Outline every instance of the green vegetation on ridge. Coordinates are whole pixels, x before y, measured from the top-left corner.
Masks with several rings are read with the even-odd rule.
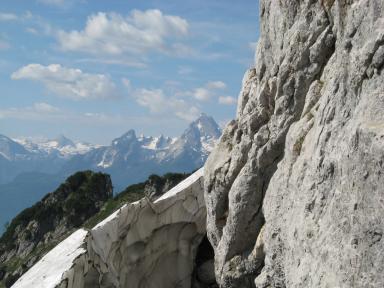
[[[99,212],[89,219],[84,225],[85,228],[91,229],[100,222],[116,211],[120,208],[125,204],[134,202],[139,200],[145,196],[148,188],[152,189],[159,194],[166,192],[167,188],[169,189],[175,186],[191,174],[179,173],[167,173],[166,175],[160,176],[154,174],[148,177],[148,180],[144,182],[128,186],[125,190],[116,195],[114,198],[107,200]]]
[[[169,173],[162,176],[152,175],[144,182],[128,186],[125,190],[113,197],[112,184],[109,175],[90,171],[76,172],[71,176],[53,192],[48,194],[40,201],[31,207],[24,210],[20,213],[10,222],[0,240],[0,287],[11,287],[13,283],[35,263],[59,243],[80,227],[90,229],[127,203],[132,203],[146,196],[152,199],[161,195],[189,176],[191,174]],[[26,249],[18,249],[23,246]]]

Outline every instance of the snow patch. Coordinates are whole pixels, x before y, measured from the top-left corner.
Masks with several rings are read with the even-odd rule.
[[[87,251],[82,247],[88,232],[83,229],[79,229],[58,245],[41,259],[41,260],[22,276],[12,287],[15,288],[28,288],[32,287],[47,288],[52,288],[60,284],[63,274],[71,268],[75,259],[76,259]]]
[[[117,218],[119,215],[122,209],[123,209],[128,205],[126,204],[124,205],[116,211],[102,221],[97,224],[92,230],[95,230],[103,226],[107,223]]]
[[[164,194],[153,203],[157,203],[165,199],[167,199],[178,194],[179,193],[183,191],[197,181],[199,181],[200,178],[204,176],[204,168],[201,168],[193,174],[186,179],[170,190]]]

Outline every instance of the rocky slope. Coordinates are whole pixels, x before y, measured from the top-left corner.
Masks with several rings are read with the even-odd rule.
[[[144,182],[128,186],[124,191],[112,197],[112,186],[110,177],[105,174],[87,171],[76,173],[70,177],[54,192],[47,195],[39,202],[30,208],[24,210],[12,220],[5,233],[0,239],[0,287],[9,286],[51,249],[76,229],[82,227],[90,229],[116,211],[122,206],[146,197],[153,201],[188,177],[189,174],[168,173],[162,176],[152,175]]]
[[[100,223],[89,232],[81,229],[73,234],[50,252],[38,263],[17,281],[13,287],[17,288],[26,287],[128,287],[190,287],[192,282],[195,287],[214,287],[215,283],[213,271],[213,250],[205,239],[205,208],[203,194],[203,171],[199,170],[188,178],[153,202],[147,198],[124,206],[115,213]]]
[[[208,159],[205,169],[205,193],[207,208],[207,225],[208,237],[214,248],[216,277],[221,287],[382,287],[384,283],[383,228],[384,179],[382,175],[384,159],[384,85],[384,3],[380,0],[312,0],[296,1],[260,0],[261,34],[256,55],[256,67],[246,73],[238,106],[237,119],[228,125],[217,148]]]
[[[112,197],[112,184],[109,176],[101,173],[95,173],[87,171],[77,173],[68,178],[56,191],[47,195],[39,202],[33,206],[23,211],[12,220],[7,229],[0,239],[0,270],[3,272],[0,278],[8,286],[40,259],[44,254],[61,241],[73,231],[81,226],[85,221],[98,212],[105,202]]]

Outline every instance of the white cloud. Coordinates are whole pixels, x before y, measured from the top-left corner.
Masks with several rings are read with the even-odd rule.
[[[49,104],[44,102],[34,103],[32,106],[19,108],[14,108],[0,109],[0,119],[9,119],[30,120],[41,120],[46,119],[50,117],[56,117],[60,111],[60,109]]]
[[[80,31],[75,30],[68,32],[62,30],[58,32],[57,38],[61,49],[65,51],[78,51],[95,54],[119,55],[127,53],[136,54],[143,54],[150,51],[158,51],[168,53],[174,44],[176,48],[181,46],[173,41],[179,37],[184,36],[188,34],[188,22],[179,16],[165,15],[159,10],[147,10],[145,11],[133,10],[129,16],[124,17],[116,13],[98,13],[89,17],[84,29]]]
[[[207,83],[202,87],[200,87],[195,89],[191,92],[187,92],[187,94],[189,94],[193,96],[196,100],[205,102],[217,96],[217,90],[222,90],[226,88],[226,84],[224,82],[220,81],[212,81]]]
[[[12,21],[16,23],[20,24],[24,26],[25,24],[25,31],[29,33],[34,35],[38,35],[55,36],[57,30],[50,25],[52,24],[49,23],[40,16],[36,15],[29,11],[25,11],[25,12],[20,14],[2,13],[0,11],[0,21],[8,21],[8,22]]]
[[[132,90],[132,85],[130,80],[126,78],[122,78],[121,81],[123,85],[127,88],[128,92],[131,92]]]
[[[0,12],[0,21],[4,22],[9,21],[13,21],[18,20],[19,17],[17,15],[10,13],[4,13]]]
[[[33,109],[37,112],[50,113],[54,113],[59,111],[60,109],[49,104],[44,102],[38,102],[40,103],[36,103],[33,105]]]
[[[134,96],[138,104],[149,109],[152,114],[167,114],[171,113],[181,119],[188,121],[192,121],[197,118],[200,113],[199,109],[195,106],[192,105],[183,99],[178,98],[174,97],[166,97],[164,92],[160,89],[139,89],[134,92]]]
[[[46,122],[50,121],[53,123],[65,123],[69,122],[79,124],[95,125],[95,123],[101,124],[122,125],[128,121],[132,120],[132,117],[124,116],[116,114],[108,114],[93,112],[80,113],[68,110],[64,110],[44,102],[34,103],[32,106],[12,108],[0,108],[0,119],[8,119],[26,121]]]
[[[100,99],[115,98],[118,94],[115,85],[108,76],[101,74],[91,74],[85,73],[78,69],[66,68],[58,64],[53,64],[46,66],[38,64],[30,64],[21,68],[10,76],[14,80],[27,79],[43,83],[48,90],[60,96],[76,100],[83,100]]]
[[[27,32],[31,34],[38,35],[39,34],[38,30],[34,29],[36,28],[31,27],[27,27],[26,29],[26,33]]]
[[[225,83],[221,81],[211,81],[206,84],[206,87],[210,89],[225,89],[227,87]]]
[[[237,99],[233,97],[229,96],[220,96],[219,99],[219,103],[225,105],[233,105],[237,104]]]
[[[202,87],[200,88],[196,88],[193,93],[194,96],[197,100],[202,101],[207,101],[211,99],[213,97],[214,93],[210,90],[206,88]]]

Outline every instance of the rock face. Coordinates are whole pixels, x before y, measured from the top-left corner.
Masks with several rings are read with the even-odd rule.
[[[208,237],[215,251],[215,271],[217,280],[221,287],[320,287],[382,287],[384,282],[384,242],[382,238],[384,227],[383,192],[384,178],[382,174],[384,162],[384,77],[382,69],[384,65],[384,2],[380,0],[314,0],[296,1],[260,0],[261,34],[256,55],[256,66],[245,74],[238,106],[237,119],[227,126],[219,144],[209,158],[205,167],[205,196],[207,208],[207,225]]]
[[[214,284],[212,277],[213,263],[212,258],[201,256],[210,254],[213,258],[213,251],[206,253],[208,248],[212,249],[207,241],[203,241],[205,234],[205,208],[203,194],[203,170],[199,170],[188,178],[153,202],[146,198],[123,207],[95,227],[85,237],[80,230],[69,238],[76,241],[66,240],[60,244],[15,283],[14,288],[28,287],[32,280],[50,278],[49,275],[55,275],[44,288],[55,287],[65,288],[96,287],[189,287],[193,284],[205,283]],[[72,263],[72,265],[55,264],[52,260],[59,250],[65,250],[66,258],[65,263]],[[46,263],[51,263],[50,270],[46,271]],[[198,279],[196,275],[204,275]],[[210,287],[207,285],[195,287]],[[208,243],[208,247],[202,247]]]

